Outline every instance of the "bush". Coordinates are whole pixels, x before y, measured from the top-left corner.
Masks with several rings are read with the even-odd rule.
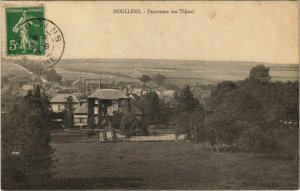
[[[144,118],[141,118],[137,120],[136,131],[135,129],[136,133],[134,134],[138,135],[145,136],[149,135],[149,122],[148,120]]]
[[[278,145],[280,146],[282,152],[284,152],[289,155],[289,158],[297,160],[299,157],[299,134],[298,129],[289,129],[291,130],[287,130],[286,134],[285,132],[284,134],[279,141]],[[296,160],[295,162],[297,162]]]
[[[261,152],[262,148],[262,140],[263,136],[261,128],[255,126],[245,130],[244,131],[241,135],[239,141],[239,145],[240,149],[249,152]]]
[[[122,117],[120,127],[122,135],[123,133],[126,137],[130,137],[135,134],[135,130],[137,126],[137,120],[134,114],[130,113],[128,114],[127,114]]]
[[[114,113],[114,114],[111,119],[111,125],[113,129],[120,129],[121,123],[122,117],[123,119],[123,114],[121,113]]]

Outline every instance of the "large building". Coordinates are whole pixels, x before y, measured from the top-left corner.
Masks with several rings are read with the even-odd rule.
[[[130,110],[130,99],[125,94],[118,90],[112,89],[100,89],[89,96],[88,96],[87,100],[88,112],[88,118],[87,120],[89,129],[90,128],[94,128],[96,127],[101,128],[101,127],[109,125],[111,117],[118,113],[121,114],[125,114],[129,112]]]

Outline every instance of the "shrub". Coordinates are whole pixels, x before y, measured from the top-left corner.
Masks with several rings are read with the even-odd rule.
[[[245,130],[244,131],[241,135],[240,139],[239,140],[239,145],[241,149],[242,150],[254,153],[255,152],[261,152],[262,148],[262,140],[263,136],[261,128],[255,126]]]

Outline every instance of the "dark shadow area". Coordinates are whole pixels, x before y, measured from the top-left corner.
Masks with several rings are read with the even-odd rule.
[[[139,189],[143,184],[144,180],[140,178],[134,177],[96,177],[94,178],[56,178],[52,179],[46,187],[47,188],[37,188],[39,189],[64,190],[76,190],[97,189]]]
[[[9,190],[88,190],[95,189],[99,190],[108,189],[140,189],[144,184],[144,180],[140,178],[134,177],[96,177],[92,178],[53,178],[46,182],[24,183],[17,184],[11,185],[3,185],[2,189]]]

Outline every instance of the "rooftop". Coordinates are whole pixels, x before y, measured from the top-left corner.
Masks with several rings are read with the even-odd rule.
[[[105,99],[110,100],[125,99],[129,98],[126,95],[119,90],[111,89],[102,89],[98,90],[91,95],[87,97],[90,98]]]
[[[57,95],[53,97],[50,101],[51,103],[55,102],[62,103],[67,102],[67,98],[70,96],[71,96],[73,100],[72,102],[75,103],[79,103],[79,100],[72,94],[57,94]]]
[[[74,111],[74,114],[87,114],[88,110],[87,103],[83,103],[79,108]]]

